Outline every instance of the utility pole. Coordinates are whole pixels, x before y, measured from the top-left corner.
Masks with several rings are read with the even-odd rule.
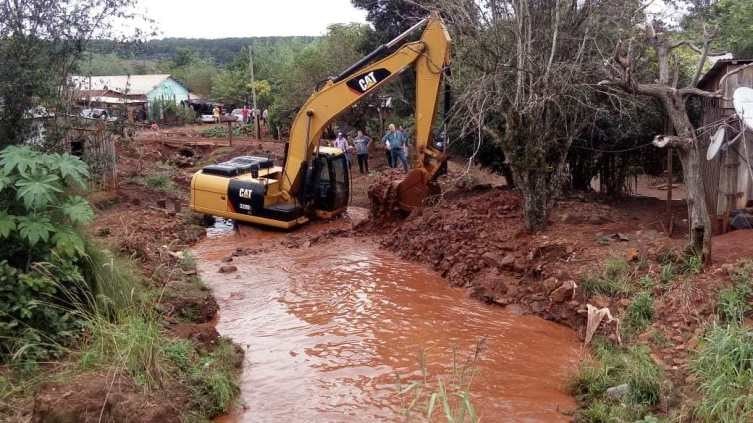
[[[252,97],[253,104],[253,108],[252,113],[254,117],[254,130],[257,141],[261,139],[261,133],[259,125],[259,113],[257,107],[257,101],[255,85],[255,81],[253,61],[253,49],[251,45],[249,45],[249,69],[251,77]]]

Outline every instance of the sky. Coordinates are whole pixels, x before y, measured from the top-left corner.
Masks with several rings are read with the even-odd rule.
[[[307,35],[323,35],[328,25],[335,23],[358,22],[365,22],[366,12],[353,7],[349,0],[158,0],[142,0],[141,5],[147,16],[155,21],[159,37],[216,38],[233,37]]]

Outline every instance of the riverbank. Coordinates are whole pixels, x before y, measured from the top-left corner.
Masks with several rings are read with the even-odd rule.
[[[379,234],[382,246],[403,258],[428,265],[455,286],[465,288],[473,297],[521,313],[536,315],[570,327],[585,341],[593,336],[592,356],[571,379],[571,391],[580,401],[580,409],[574,416],[577,421],[633,421],[652,416],[686,421],[701,416],[709,420],[727,419],[735,412],[734,399],[743,395],[745,404],[753,404],[739,390],[713,391],[719,380],[730,382],[729,377],[698,363],[714,359],[727,363],[730,372],[743,371],[748,366],[734,358],[733,343],[747,343],[751,333],[738,327],[750,314],[752,274],[743,260],[751,258],[748,246],[753,239],[752,231],[734,233],[715,238],[714,264],[704,269],[698,257],[684,255],[685,234],[682,225],[676,225],[672,239],[664,234],[665,203],[653,198],[630,198],[615,202],[600,201],[598,197],[577,196],[560,200],[552,213],[549,226],[542,233],[530,234],[524,229],[520,198],[515,192],[479,181],[468,189],[467,185],[457,188],[445,185],[444,193],[433,206],[414,211],[406,219],[365,221],[356,230],[367,237]],[[586,333],[590,306],[595,320],[599,310],[609,311],[595,333]],[[675,202],[674,216],[684,216],[686,212],[683,202]],[[711,350],[725,335],[731,344]]]
[[[204,421],[225,413],[234,406],[239,392],[238,381],[243,354],[229,339],[220,337],[215,327],[217,302],[197,275],[196,262],[187,250],[205,235],[205,229],[186,207],[191,174],[202,158],[213,161],[206,153],[223,154],[212,145],[190,149],[137,140],[118,140],[117,189],[107,192],[93,192],[87,196],[97,214],[86,230],[93,251],[104,251],[94,261],[122,281],[129,291],[117,294],[126,298],[113,314],[94,312],[83,316],[81,332],[70,345],[55,346],[59,353],[46,362],[20,359],[0,369],[0,413],[9,421],[62,422],[99,421],[175,422],[182,421]],[[225,151],[232,155],[245,153],[249,147],[247,143]],[[96,302],[114,300],[102,297],[91,300]]]
[[[323,258],[341,242],[378,244],[401,260],[429,267],[452,286],[506,314],[532,314],[574,329],[582,341],[586,337],[587,305],[608,309],[621,323],[602,324],[594,337],[591,360],[572,373],[570,391],[580,402],[580,409],[564,407],[571,417],[583,421],[602,421],[609,418],[636,420],[646,416],[687,418],[712,407],[705,401],[712,372],[694,363],[708,354],[718,327],[736,334],[734,325],[748,315],[750,275],[731,264],[748,253],[737,245],[748,239],[745,232],[719,238],[717,264],[702,271],[698,261],[679,253],[683,243],[682,222],[676,223],[676,236],[668,239],[663,233],[663,202],[642,198],[615,203],[585,196],[562,199],[552,214],[550,227],[542,233],[530,234],[523,229],[519,198],[496,178],[478,171],[466,173],[463,166],[450,162],[450,174],[440,180],[444,195],[433,204],[397,221],[368,221],[365,209],[351,208],[348,219],[317,223],[287,234],[267,230],[274,244],[259,244],[257,238],[237,252],[240,261],[265,255],[279,248],[295,256],[322,251]],[[231,147],[222,140],[164,137],[149,140],[150,132],[119,145],[118,190],[89,196],[98,213],[89,230],[91,237],[125,258],[144,278],[150,313],[134,312],[147,319],[130,319],[128,325],[107,328],[112,339],[129,339],[148,332],[146,359],[150,366],[136,366],[74,348],[59,361],[41,368],[54,379],[37,370],[35,382],[19,388],[8,378],[14,396],[3,398],[4,406],[19,422],[40,415],[40,421],[64,414],[76,421],[94,410],[135,415],[142,421],[169,421],[190,415],[201,420],[231,410],[239,394],[240,350],[218,335],[216,326],[217,300],[196,275],[196,257],[189,252],[205,237],[205,229],[187,207],[190,176],[203,165],[246,153],[280,159],[284,145],[275,141],[235,140]],[[368,207],[367,187],[379,176],[354,174],[352,205]],[[372,169],[384,169],[384,155],[374,154]],[[676,202],[675,216],[684,216],[684,204]],[[243,301],[230,292],[219,301]],[[104,365],[87,368],[91,356]],[[233,255],[218,251],[213,261]],[[166,381],[156,385],[146,379]],[[126,341],[116,348],[129,348]],[[170,402],[159,400],[169,394]]]
[[[216,296],[221,310],[217,329],[245,347],[247,359],[242,379],[243,407],[221,420],[225,423],[249,421],[395,421],[433,414],[431,421],[444,421],[440,399],[432,412],[427,408],[433,393],[441,399],[438,383],[442,382],[450,393],[447,399],[453,414],[462,411],[457,395],[466,395],[480,421],[515,420],[567,422],[576,405],[566,388],[569,375],[576,371],[581,358],[581,346],[574,332],[560,325],[532,316],[522,316],[469,298],[462,289],[454,288],[434,272],[420,264],[408,262],[381,248],[377,238],[330,236],[348,229],[359,216],[359,210],[349,210],[348,215],[330,222],[314,223],[298,229],[295,236],[315,243],[308,248],[290,240],[290,235],[247,226],[218,232],[194,247],[200,273]]]

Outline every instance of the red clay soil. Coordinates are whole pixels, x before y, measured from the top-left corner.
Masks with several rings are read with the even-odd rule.
[[[717,264],[734,263],[741,259],[749,258],[753,257],[753,229],[737,230],[721,235],[717,236],[712,239],[712,261]]]
[[[396,252],[404,258],[428,264],[454,285],[468,288],[472,295],[484,300],[528,312],[581,329],[586,321],[580,312],[585,304],[580,291],[574,288],[582,274],[594,270],[604,259],[615,256],[635,260],[641,257],[654,258],[664,249],[679,246],[681,241],[668,239],[656,230],[661,228],[655,213],[662,203],[651,199],[633,200],[618,207],[578,199],[561,201],[552,215],[550,227],[542,233],[531,234],[525,229],[519,195],[507,189],[479,186],[470,190],[449,192],[434,206],[416,210],[403,222],[373,220],[359,228],[363,234],[388,233],[382,240],[383,246]],[[604,306],[620,307],[607,302]]]
[[[172,395],[167,402],[165,397],[156,393],[145,394],[143,387],[138,386],[128,378],[105,373],[88,373],[63,382],[46,384],[41,387],[40,392],[35,399],[32,423],[49,422],[61,423],[112,422],[167,423],[180,422],[181,406],[187,403],[189,398],[177,398]]]
[[[651,276],[654,281],[661,280],[662,263],[668,255],[678,256],[684,246],[687,228],[685,204],[681,202],[674,203],[675,231],[671,239],[664,234],[665,202],[652,198],[633,198],[615,203],[599,202],[598,198],[573,198],[560,201],[552,213],[548,229],[533,235],[525,230],[519,195],[502,187],[478,186],[470,189],[449,190],[436,205],[416,210],[403,221],[373,219],[359,226],[356,231],[363,235],[381,237],[382,245],[406,259],[427,264],[456,286],[465,287],[470,294],[482,300],[508,307],[516,312],[531,313],[569,326],[584,336],[586,321],[585,304],[609,308],[615,317],[623,318],[631,299],[623,294],[610,297],[599,295],[589,296],[577,287],[583,277],[600,271],[606,259],[617,256],[633,263],[631,270],[634,274]],[[690,353],[695,349],[708,322],[713,319],[719,290],[730,285],[728,274],[737,260],[753,258],[753,231],[737,231],[715,238],[713,243],[714,265],[699,274],[682,273],[681,264],[674,264],[675,280],[667,286],[657,282],[650,291],[654,299],[654,322],[634,341],[648,346],[654,358],[681,392],[691,395],[694,391],[694,382],[688,371]],[[614,326],[604,327],[598,332],[616,341]]]

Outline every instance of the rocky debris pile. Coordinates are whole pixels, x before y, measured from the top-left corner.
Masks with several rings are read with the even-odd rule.
[[[448,196],[452,201],[440,201],[433,207],[415,210],[400,226],[394,228],[382,241],[383,246],[398,253],[403,258],[429,264],[453,285],[469,288],[473,295],[485,300],[540,315],[546,318],[568,324],[573,327],[580,327],[583,323],[577,312],[581,304],[577,299],[575,276],[567,272],[565,264],[577,254],[579,248],[577,240],[556,234],[532,235],[525,230],[520,196],[515,192],[502,188],[485,187],[463,194],[454,193]]]
[[[404,212],[398,208],[397,186],[405,176],[403,172],[396,169],[388,169],[377,175],[375,180],[369,187],[367,193],[370,203],[372,221],[377,222],[388,222],[404,216]]]

